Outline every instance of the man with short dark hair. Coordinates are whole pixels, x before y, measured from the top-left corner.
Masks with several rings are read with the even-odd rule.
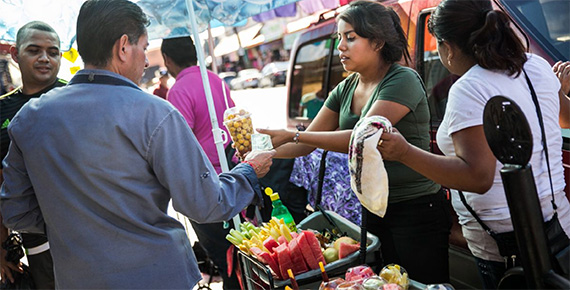
[[[165,65],[169,73],[177,80],[169,90],[167,100],[179,110],[183,116],[218,173],[222,172],[220,161],[214,140],[206,96],[200,71],[197,65],[196,48],[191,37],[183,37],[163,39],[161,46],[161,50]],[[201,224],[191,220],[192,226],[200,242],[217,267],[223,279],[223,289],[236,289],[240,287],[238,280],[235,273],[228,275],[226,253],[231,244],[225,237],[229,232],[229,228],[224,229],[223,223],[215,223]],[[223,116],[227,103],[229,107],[235,107],[234,103],[230,96],[230,89],[224,81],[211,71],[207,71],[208,78],[219,127],[229,136],[229,132],[223,123]],[[230,142],[229,137],[223,145],[227,148]]]
[[[54,29],[46,23],[38,21],[33,21],[24,25],[18,30],[16,44],[10,48],[10,53],[13,60],[18,63],[22,79],[22,86],[0,97],[0,121],[1,125],[0,132],[0,159],[4,159],[7,154],[10,141],[7,130],[9,124],[20,108],[32,98],[36,98],[55,87],[64,86],[67,82],[57,78],[61,62],[60,41],[58,36]],[[46,234],[22,233],[23,245],[26,250],[29,266],[35,285],[39,289],[54,289],[53,263]],[[0,272],[2,280],[7,279],[14,283],[13,275],[10,270],[22,272],[21,267],[5,260],[6,253],[5,249],[0,249],[1,257],[1,262]],[[2,218],[0,215],[0,244],[8,238],[8,229],[1,224]],[[2,175],[3,165],[0,169],[0,184],[3,180]]]
[[[181,114],[167,102],[141,90],[138,86],[148,62],[145,53],[148,43],[146,27],[148,19],[139,6],[127,0],[88,0],[81,6],[77,23],[77,46],[86,68],[77,73],[66,87],[54,89],[37,99],[30,100],[15,116],[8,128],[12,143],[4,163],[4,184],[0,193],[0,207],[6,225],[16,230],[47,234],[50,242],[57,288],[68,289],[90,288],[95,289],[191,289],[202,278],[183,225],[166,213],[170,199],[174,209],[198,222],[216,222],[230,219],[253,201],[261,198],[258,181],[269,169],[274,151],[249,153],[245,162],[236,166],[231,172],[217,175]]]

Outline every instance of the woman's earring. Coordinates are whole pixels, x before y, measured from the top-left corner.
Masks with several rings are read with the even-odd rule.
[[[451,65],[451,61],[452,60],[448,59],[448,65],[451,66],[452,64]]]

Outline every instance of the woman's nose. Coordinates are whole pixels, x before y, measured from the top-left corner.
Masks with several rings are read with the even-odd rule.
[[[346,45],[344,39],[340,39],[338,40],[337,49],[340,51],[342,51],[346,49]]]

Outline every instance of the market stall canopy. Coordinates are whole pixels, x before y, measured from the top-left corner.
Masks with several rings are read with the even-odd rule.
[[[262,29],[263,24],[259,23],[240,31],[236,36],[236,34],[223,38],[218,45],[214,48],[214,55],[218,56],[225,55],[238,50],[241,46],[245,48],[264,42],[262,38],[259,34],[261,27]],[[239,40],[237,39],[239,34]]]
[[[37,20],[45,22],[52,26],[60,37],[62,50],[66,51],[70,49],[75,39],[76,20],[81,6],[85,0],[0,0],[0,10],[2,14],[0,21],[0,40],[15,42],[17,30],[29,21]],[[221,23],[226,26],[231,26],[241,23],[250,17],[296,1],[298,0],[191,0],[195,13],[198,31],[204,31],[212,21]],[[150,39],[160,39],[168,37],[188,36],[191,29],[189,14],[185,0],[131,0],[139,5],[150,18],[151,23],[148,29]],[[175,29],[180,27],[186,29]]]

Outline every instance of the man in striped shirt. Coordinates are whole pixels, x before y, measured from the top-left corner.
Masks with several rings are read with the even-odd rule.
[[[21,72],[22,86],[0,97],[0,158],[4,159],[8,151],[10,140],[7,131],[7,127],[20,108],[32,98],[36,98],[55,87],[65,86],[66,82],[57,77],[61,61],[60,40],[54,29],[47,24],[39,21],[31,21],[18,30],[16,45],[11,47],[10,52],[12,59],[17,62]],[[46,234],[30,234],[22,233],[23,243],[34,282],[37,289],[54,289],[53,263]],[[21,265],[15,265],[5,260],[6,252],[2,247],[0,251],[0,260],[1,264],[0,271],[2,282],[6,279],[14,282],[11,270],[22,272]],[[2,218],[0,215],[0,242],[4,242],[8,236],[8,229],[1,223]],[[0,182],[3,182],[1,172],[2,166],[0,166]]]

